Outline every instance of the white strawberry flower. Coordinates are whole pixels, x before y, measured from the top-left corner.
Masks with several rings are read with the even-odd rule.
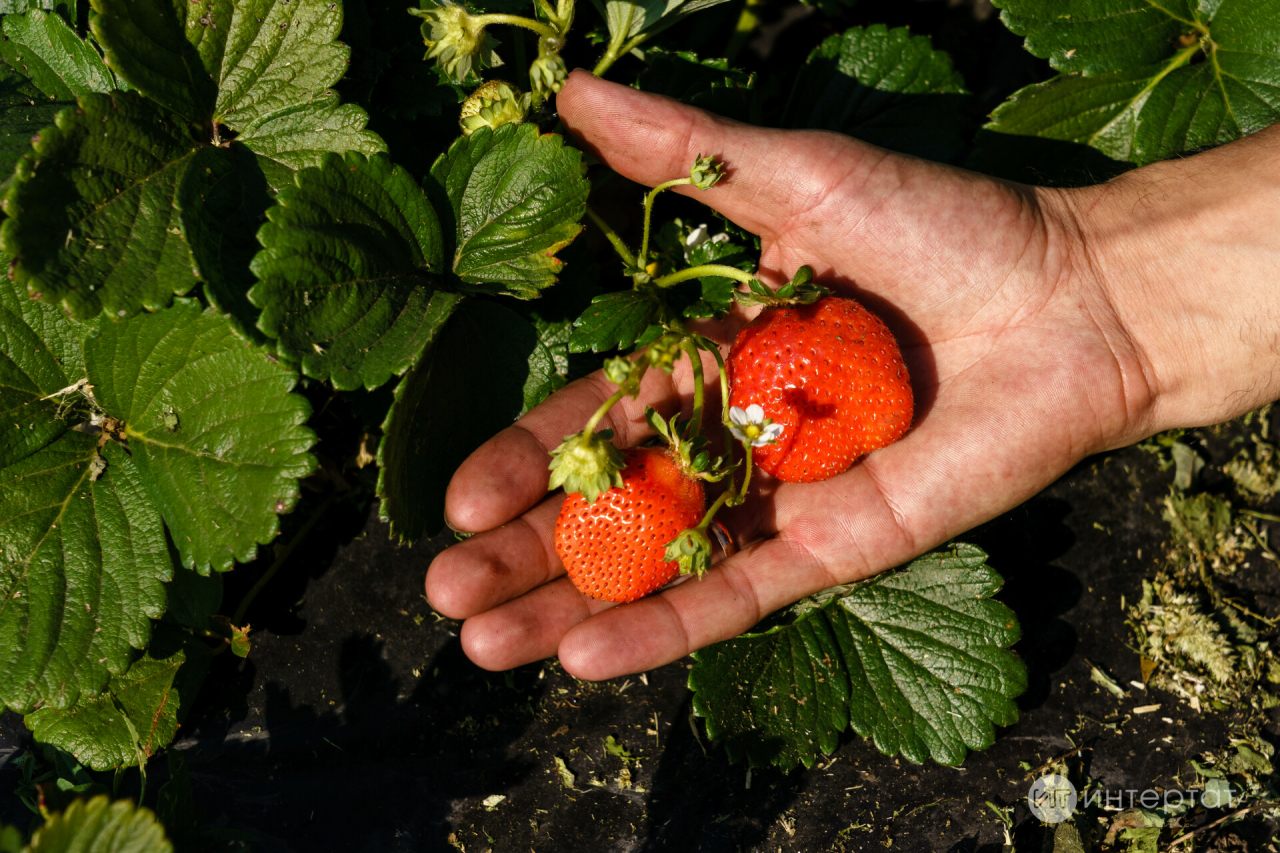
[[[783,426],[765,418],[763,408],[757,404],[751,404],[745,410],[737,406],[731,407],[729,414],[731,425],[730,429],[735,438],[754,447],[759,447],[774,443],[783,431]]]
[[[709,227],[706,223],[702,223],[693,228],[685,239],[685,247],[686,261],[689,260],[688,253],[706,243],[719,243],[726,242],[730,239],[728,233],[711,234]]]

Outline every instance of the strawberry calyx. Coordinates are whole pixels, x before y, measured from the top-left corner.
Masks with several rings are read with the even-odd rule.
[[[664,420],[651,406],[645,409],[645,420],[667,444],[670,452],[686,476],[710,482],[717,482],[725,478],[736,468],[736,464],[728,464],[724,457],[712,457],[708,449],[708,439],[703,435],[694,433],[694,419],[682,419],[676,414],[669,420]]]
[[[613,431],[606,429],[598,432],[585,431],[567,436],[561,444],[551,452],[549,491],[563,486],[566,492],[580,494],[590,503],[595,503],[600,494],[614,487],[621,488],[623,484],[621,472],[624,464],[623,453],[611,442]]]
[[[767,307],[776,307],[812,304],[828,295],[828,289],[812,282],[814,274],[812,267],[804,264],[796,272],[792,280],[774,292],[757,279],[751,279],[748,283],[749,290],[736,292],[735,297],[740,304],[746,306],[761,305]]]
[[[680,575],[693,574],[699,578],[710,568],[711,552],[711,543],[703,526],[683,530],[675,539],[666,544],[665,560],[678,563]]]

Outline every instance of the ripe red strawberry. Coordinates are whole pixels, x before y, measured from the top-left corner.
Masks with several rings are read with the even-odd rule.
[[[569,494],[558,516],[555,533],[555,548],[577,590],[591,597],[612,602],[630,602],[642,597],[670,582],[680,572],[676,562],[665,560],[665,546],[685,530],[700,523],[706,502],[702,482],[686,475],[671,452],[663,448],[631,448],[624,453],[623,486],[603,492],[593,505],[579,494]]]
[[[811,305],[769,307],[737,335],[730,353],[731,405],[743,408],[759,403],[766,417],[784,428],[776,443],[754,448],[753,462],[762,470],[786,482],[814,482],[842,473],[859,457],[895,441],[911,426],[913,399],[908,373],[893,335],[879,318],[853,300],[826,296]]]

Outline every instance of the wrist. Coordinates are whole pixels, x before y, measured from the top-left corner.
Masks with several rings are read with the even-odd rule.
[[[1098,291],[1103,305],[1116,316],[1115,337],[1134,352],[1142,371],[1126,380],[1145,383],[1150,395],[1141,432],[1212,424],[1227,420],[1280,397],[1280,203],[1280,127],[1194,157],[1160,163],[1130,172],[1107,184],[1061,194],[1078,229],[1079,267]]]

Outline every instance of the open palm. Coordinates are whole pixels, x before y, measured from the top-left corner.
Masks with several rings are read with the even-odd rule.
[[[917,401],[914,427],[902,440],[865,458],[844,474],[816,485],[764,483],[753,501],[727,519],[744,548],[702,577],[632,604],[617,607],[583,597],[569,583],[553,549],[553,528],[561,497],[546,498],[548,451],[583,423],[613,388],[598,376],[582,380],[556,394],[477,451],[456,473],[448,493],[447,516],[459,530],[487,531],[443,552],[428,571],[427,596],[441,613],[466,620],[461,636],[466,653],[479,665],[498,670],[556,654],[574,676],[595,680],[648,669],[742,632],[773,610],[826,587],[859,579],[902,562],[1026,500],[1088,454],[1135,440],[1151,430],[1151,395],[1144,355],[1130,339],[1088,261],[1069,194],[1041,191],[886,152],[837,134],[767,130],[739,124],[576,72],[559,97],[560,116],[582,145],[624,176],[649,186],[682,174],[698,154],[715,154],[729,166],[725,181],[696,197],[762,238],[761,277],[781,282],[803,264],[812,264],[820,282],[873,308],[895,332],[910,370]],[[613,408],[610,423],[624,446],[645,440],[644,404],[670,410],[690,393],[690,371],[679,368],[672,377],[649,374],[641,398]],[[725,342],[746,318],[736,315],[710,332]]]

